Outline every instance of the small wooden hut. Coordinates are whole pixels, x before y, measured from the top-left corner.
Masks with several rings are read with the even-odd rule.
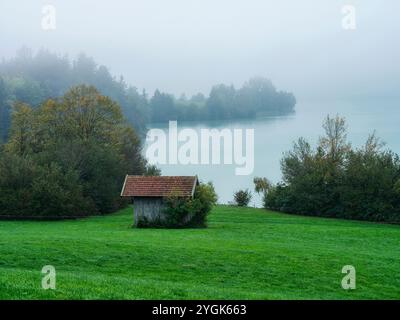
[[[196,188],[199,184],[197,176],[141,176],[127,175],[121,192],[121,197],[129,197],[133,200],[134,208],[134,224],[136,227],[139,221],[146,221],[150,222],[163,220],[164,198],[173,194],[183,197],[193,197]]]

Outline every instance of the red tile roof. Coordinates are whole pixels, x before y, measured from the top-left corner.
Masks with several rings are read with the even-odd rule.
[[[173,193],[177,193],[182,196],[192,196],[194,192],[195,187],[198,183],[197,176],[135,176],[127,175],[121,192],[121,196],[126,197],[162,197],[171,195]]]

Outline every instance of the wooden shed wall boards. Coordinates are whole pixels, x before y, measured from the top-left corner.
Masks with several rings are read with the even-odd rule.
[[[136,226],[139,221],[148,221],[152,222],[163,219],[162,215],[164,207],[163,198],[161,197],[134,197],[134,222]]]

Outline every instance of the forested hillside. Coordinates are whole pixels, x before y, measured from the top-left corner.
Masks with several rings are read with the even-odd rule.
[[[183,94],[178,99],[173,95],[156,90],[150,97],[145,90],[140,91],[135,87],[127,84],[122,77],[116,77],[111,74],[106,66],[98,65],[94,59],[83,54],[72,60],[66,56],[62,56],[42,49],[36,53],[27,48],[21,48],[13,59],[3,60],[0,64],[0,136],[3,143],[7,138],[10,125],[10,118],[11,110],[15,102],[23,102],[36,107],[49,98],[60,97],[73,86],[84,84],[94,86],[101,94],[109,97],[120,105],[124,115],[139,133],[143,133],[147,122],[165,122],[169,120],[217,120],[241,118],[253,118],[260,114],[285,114],[294,111],[296,100],[293,94],[277,90],[269,79],[255,78],[251,79],[238,89],[231,85],[220,84],[213,87],[210,92],[208,97],[201,93],[196,94],[189,98]]]
[[[136,88],[128,86],[122,78],[118,79],[112,76],[105,66],[98,66],[93,59],[82,54],[71,62],[67,56],[61,56],[42,49],[34,55],[27,47],[19,50],[15,58],[0,63],[0,114],[1,134],[4,140],[7,135],[10,124],[10,110],[16,101],[23,102],[35,107],[49,98],[60,97],[73,86],[81,84],[94,85],[101,94],[109,97],[120,105],[126,118],[139,131],[144,128],[145,121],[144,117],[145,113],[143,109],[146,103],[143,95],[138,93]]]

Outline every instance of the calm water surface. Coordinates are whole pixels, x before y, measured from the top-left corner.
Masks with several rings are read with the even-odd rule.
[[[343,102],[299,102],[296,107],[296,113],[286,116],[273,116],[255,120],[211,122],[178,122],[178,129],[191,128],[199,132],[201,128],[232,129],[237,128],[242,129],[253,128],[255,133],[255,159],[254,172],[248,176],[235,176],[235,165],[159,165],[163,175],[198,175],[201,180],[214,182],[220,203],[227,203],[232,201],[234,191],[239,189],[248,188],[253,191],[254,187],[252,181],[254,176],[264,176],[277,183],[281,178],[280,161],[284,152],[290,149],[294,141],[301,136],[306,138],[314,145],[323,133],[322,123],[327,114],[334,115],[339,114],[346,118],[348,126],[348,139],[355,147],[363,144],[370,133],[376,130],[377,135],[386,143],[386,147],[400,154],[400,100],[381,101],[375,100],[373,101]],[[257,206],[261,205],[260,197],[254,194],[251,205]],[[167,124],[162,125],[154,124],[149,128],[161,128],[168,132]]]

